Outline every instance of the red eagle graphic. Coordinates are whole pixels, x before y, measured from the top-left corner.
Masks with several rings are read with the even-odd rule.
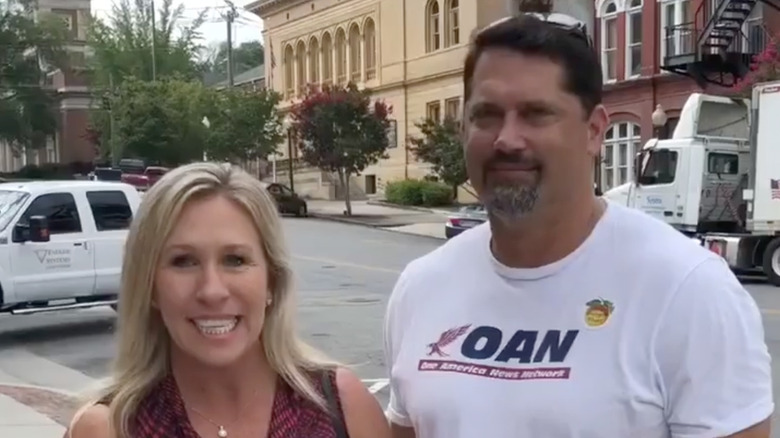
[[[471,324],[447,330],[441,334],[439,340],[426,346],[430,349],[426,355],[431,356],[435,354],[441,357],[450,356],[441,349],[452,343],[460,337],[466,334],[471,325]]]

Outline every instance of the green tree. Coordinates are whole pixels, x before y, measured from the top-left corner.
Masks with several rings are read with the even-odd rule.
[[[389,116],[392,108],[383,101],[372,100],[369,89],[359,90],[353,83],[343,88],[326,87],[321,90],[312,90],[291,110],[292,128],[297,139],[301,142],[300,147],[304,161],[323,170],[336,173],[345,192],[346,215],[352,215],[349,187],[349,183],[351,175],[357,175],[370,165],[386,157],[388,142]]]
[[[151,81],[155,71],[157,80],[172,76],[189,80],[199,79],[200,74],[196,56],[200,49],[201,36],[199,31],[209,11],[204,9],[190,24],[184,24],[185,2],[173,7],[173,0],[159,1],[154,24],[152,20],[151,3],[146,0],[116,0],[107,19],[94,19],[90,27],[88,43],[93,52],[90,64],[91,80],[97,101],[103,100],[108,92],[130,78]],[[100,135],[96,144],[110,145],[110,115],[106,108],[92,113],[91,121],[92,129]],[[103,155],[111,154],[104,146]],[[154,58],[152,48],[154,29]]]
[[[18,150],[28,147],[35,148],[45,146],[47,138],[55,134],[57,126],[56,116],[53,111],[54,95],[43,85],[46,74],[59,68],[67,68],[67,61],[62,46],[66,37],[63,23],[43,14],[37,23],[33,18],[31,2],[11,0],[0,4],[0,122],[0,140],[7,142]]]
[[[233,56],[234,74],[238,74],[263,64],[264,60],[264,49],[260,41],[250,41],[241,43],[239,46],[233,48]],[[227,78],[228,52],[227,42],[222,42],[216,46],[201,64],[201,68],[203,72],[222,78]]]
[[[465,164],[464,153],[460,124],[456,119],[446,118],[441,122],[428,119],[414,124],[420,132],[419,136],[412,136],[409,140],[412,146],[412,150],[417,159],[431,164],[433,172],[441,181],[451,186],[456,200],[458,188],[468,182],[468,176]],[[469,189],[463,188],[473,194]]]
[[[113,143],[109,143],[110,152],[119,156],[140,157],[157,164],[174,167],[178,165],[202,158],[204,150],[205,127],[201,123],[206,102],[205,90],[200,82],[171,78],[165,78],[155,82],[147,82],[128,77],[118,88],[117,93],[109,100],[115,119],[115,134]]]
[[[209,121],[209,127],[206,139],[206,152],[209,158],[222,161],[241,162],[260,158],[264,159],[270,154],[275,152],[278,145],[282,140],[282,118],[276,107],[280,100],[280,95],[272,90],[250,91],[239,88],[219,90],[208,89],[208,110],[205,114]]]

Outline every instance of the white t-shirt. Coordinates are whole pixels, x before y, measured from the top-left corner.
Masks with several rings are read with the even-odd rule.
[[[721,258],[692,242],[669,226],[638,211],[612,204],[584,244],[560,261],[535,269],[512,269],[497,262],[489,248],[491,232],[488,224],[473,229],[409,264],[400,277],[388,304],[385,346],[391,376],[391,397],[387,415],[395,424],[414,427],[417,438],[573,438],[711,438],[731,435],[769,417],[774,410],[770,360],[758,307]]]

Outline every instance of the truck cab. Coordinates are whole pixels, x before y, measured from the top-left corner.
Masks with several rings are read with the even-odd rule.
[[[37,181],[0,184],[0,313],[22,314],[110,305],[115,307],[119,291],[124,245],[129,227],[140,203],[140,197],[135,187],[119,182],[87,181]]]
[[[746,181],[744,177],[750,163],[748,102],[724,97],[694,93],[689,97],[680,115],[680,120],[671,139],[650,139],[636,156],[636,175],[635,180],[604,193],[606,198],[641,210],[671,225],[687,235],[714,231],[733,232],[743,225],[745,216],[742,206],[742,194]]]

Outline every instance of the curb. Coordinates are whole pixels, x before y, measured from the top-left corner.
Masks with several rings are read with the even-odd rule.
[[[0,382],[0,387],[7,387],[25,389],[40,391],[44,391],[57,394],[65,397],[77,399],[83,397],[83,394],[76,393],[58,388],[27,384],[17,383],[10,383]]]
[[[360,226],[377,230],[406,235],[432,239],[439,241],[447,241],[446,237],[440,237],[413,233],[391,229],[398,227],[413,225],[408,223],[390,224],[381,224],[383,225],[370,224],[353,219],[337,217],[338,216],[325,215],[309,212],[308,217],[320,220],[347,224],[352,225]]]
[[[401,205],[380,201],[372,201],[370,200],[366,202],[369,205],[379,206],[389,208],[397,209],[402,210],[415,211],[429,213],[438,213],[435,210],[423,207],[411,206]]]

